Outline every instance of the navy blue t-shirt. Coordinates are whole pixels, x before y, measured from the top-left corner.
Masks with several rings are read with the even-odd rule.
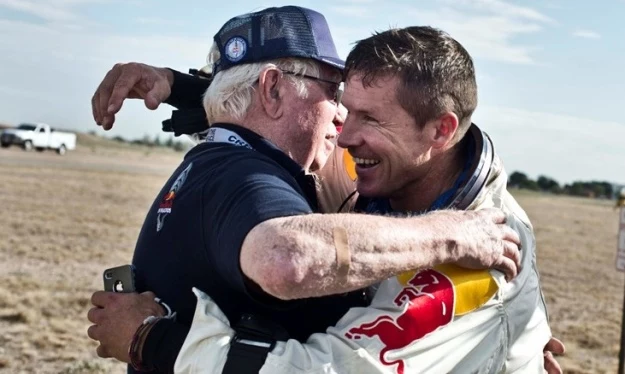
[[[271,297],[250,283],[241,271],[239,260],[241,245],[250,230],[263,221],[273,218],[312,213],[316,207],[314,181],[292,160],[266,140],[245,129],[230,124],[214,124],[220,127],[234,131],[254,149],[225,143],[203,143],[191,150],[158,195],[146,218],[137,243],[133,260],[138,291],[152,291],[177,312],[177,322],[190,326],[197,301],[191,289],[197,287],[211,296],[234,325],[242,313],[252,313],[280,323],[294,339],[304,340],[313,333],[321,332],[338,321],[350,307],[369,305],[363,291],[317,298],[284,301]]]

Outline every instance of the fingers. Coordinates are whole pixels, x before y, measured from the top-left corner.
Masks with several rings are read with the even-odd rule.
[[[516,244],[508,241],[503,241],[503,252],[501,258],[495,266],[495,268],[505,273],[507,282],[509,282],[515,278],[520,271],[521,259],[520,253]]]
[[[518,245],[509,241],[504,240],[503,245],[504,249],[503,252],[503,256],[509,259],[511,259],[517,268],[517,271],[520,271],[521,263],[521,256],[520,254]]]
[[[504,272],[508,282],[515,278],[521,270],[521,255],[519,251],[521,244],[521,240],[519,234],[510,227],[506,225],[507,218],[504,212],[499,209],[493,208],[481,210],[491,219],[493,223],[497,224],[500,230],[503,249],[501,257],[495,266],[499,270]]]
[[[98,126],[101,126],[101,118],[99,114],[99,110],[97,104],[99,100],[98,97],[99,93],[96,89],[96,93],[92,96],[91,102],[92,108],[92,113],[94,120]]]
[[[116,64],[107,74],[97,89],[92,99],[92,110],[94,113],[96,123],[107,130],[111,128],[114,121],[114,115],[112,118],[108,113],[108,103],[112,90],[122,71],[122,64]]]
[[[106,75],[91,99],[93,117],[97,124],[106,130],[112,129],[115,120],[115,116],[119,111],[127,98],[143,98],[147,108],[155,109],[170,96],[173,82],[173,73],[166,69],[153,67],[138,63],[129,63],[125,64],[116,64]]]
[[[127,64],[116,64],[107,74],[96,91],[92,99],[92,110],[96,123],[101,126],[106,130],[111,129],[115,120],[115,115],[121,108],[124,100],[129,97],[134,87],[142,78],[142,68],[140,64],[133,63]]]
[[[120,66],[121,72],[111,88],[112,89],[106,91],[109,95],[103,97],[99,101],[104,104],[100,107],[106,107],[107,115],[115,115],[121,108],[124,100],[129,97],[130,92],[132,91],[136,84],[140,82],[142,78],[142,67],[138,64],[131,63],[124,65],[123,70]],[[103,103],[105,99],[107,103]]]
[[[508,226],[503,225],[505,226],[502,226],[503,234],[503,239],[511,242],[519,246],[521,245],[521,240],[519,235],[515,230]]]
[[[87,319],[91,322],[95,324],[98,324],[102,319],[104,312],[103,308],[95,307],[89,310],[87,315]]]
[[[145,291],[147,292],[140,293],[138,296],[146,301],[150,300],[148,301],[150,302],[146,303],[144,301],[143,305],[159,305],[159,309],[160,311],[160,306],[156,301],[156,295],[151,291]]]
[[[109,130],[112,128],[115,121],[115,115],[108,114],[104,116],[102,120],[101,125],[104,130]]]
[[[558,339],[552,337],[549,342],[545,345],[544,350],[544,368],[548,374],[562,374],[563,372],[559,364],[555,358],[553,354],[560,355],[565,354],[565,347],[563,343]]]
[[[87,333],[88,337],[94,340],[99,341],[99,329],[97,325],[92,325],[88,328]]]
[[[509,282],[515,278],[521,270],[521,256],[520,251],[521,241],[517,232],[508,226],[501,226],[502,232],[503,258],[505,259],[502,263],[506,270],[500,269],[506,273],[506,280]]]
[[[559,364],[552,354],[551,352],[545,352],[544,355],[544,368],[547,373],[548,374],[562,374],[563,372]]]
[[[166,79],[157,79],[154,83],[152,88],[149,90],[145,96],[145,106],[149,109],[153,110],[157,109],[159,105],[163,102],[170,96],[171,92],[171,87]]]
[[[508,282],[509,282],[517,276],[518,272],[518,268],[516,264],[512,259],[502,256],[500,260],[494,265],[494,268],[504,273]]]
[[[495,208],[487,208],[478,211],[479,214],[484,215],[495,224],[505,224],[507,220],[506,216],[502,210]]]
[[[99,345],[96,351],[98,356],[102,358],[108,358],[112,357],[112,354],[111,356],[103,345]]]
[[[119,295],[113,292],[100,291],[96,291],[92,296],[91,298],[91,302],[94,306],[102,308],[114,301],[116,297],[120,296]]]
[[[114,78],[111,77],[111,75],[116,73],[114,72],[115,68],[114,68],[108,72],[105,77],[96,90],[91,100],[92,108],[92,112],[95,121],[100,127],[102,122],[103,116],[103,110],[101,109],[99,104],[100,100],[100,94],[107,82]]]
[[[147,291],[142,293],[139,295],[143,298],[149,299],[153,301],[156,297],[155,293],[154,293],[150,291]]]
[[[100,327],[96,325],[93,325],[88,328],[87,333],[87,334],[91,339],[99,342],[101,337],[100,331]],[[112,357],[111,355],[101,343],[97,348],[96,352],[99,357],[106,358]]]
[[[544,348],[544,352],[545,351],[551,352],[557,355],[561,355],[565,354],[566,350],[565,346],[562,341],[556,338],[552,337],[549,342],[548,342]]]
[[[161,304],[156,301],[156,296],[152,291],[148,291],[140,294],[139,296],[143,299],[147,301],[147,303],[143,303],[144,306],[149,307],[153,314],[157,316],[163,316],[167,315],[169,311]]]

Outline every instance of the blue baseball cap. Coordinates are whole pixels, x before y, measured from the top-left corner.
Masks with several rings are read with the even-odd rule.
[[[326,19],[322,14],[307,8],[292,6],[266,8],[260,11],[235,17],[226,22],[214,38],[222,57],[213,64],[213,74],[237,65],[259,62],[274,59],[294,57],[313,59],[343,71],[345,63],[338,55]]]

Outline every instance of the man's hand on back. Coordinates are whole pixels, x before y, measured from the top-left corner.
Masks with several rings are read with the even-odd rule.
[[[124,100],[128,98],[143,99],[147,108],[154,110],[170,96],[174,78],[173,74],[170,70],[134,62],[124,64],[120,63],[115,65],[106,75],[100,84],[92,98],[92,111],[95,122],[106,130],[110,130],[115,120],[115,115],[121,108]]]
[[[439,230],[451,257],[449,262],[453,262],[463,267],[474,269],[494,268],[505,273],[508,281],[516,277],[520,266],[520,254],[519,249],[521,242],[518,234],[506,224],[506,216],[501,210],[492,208],[476,211],[441,211],[430,213],[430,218],[436,217],[432,224],[434,229]]]

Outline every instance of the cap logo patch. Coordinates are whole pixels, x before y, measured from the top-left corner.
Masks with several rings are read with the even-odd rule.
[[[225,47],[225,57],[231,62],[237,62],[241,60],[245,55],[247,51],[247,42],[241,37],[236,36],[231,38],[227,41]]]

